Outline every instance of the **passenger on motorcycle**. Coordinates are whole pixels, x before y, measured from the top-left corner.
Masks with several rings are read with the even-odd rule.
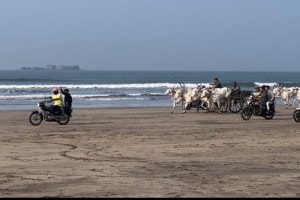
[[[51,113],[52,115],[57,111],[62,111],[63,104],[62,97],[61,93],[59,93],[58,88],[53,88],[52,91],[53,95],[50,101],[50,102],[54,102],[54,104],[50,106]]]
[[[64,110],[68,113],[72,107],[72,97],[70,93],[69,94],[69,89],[67,89],[67,88],[63,90],[64,89],[60,88],[61,93],[64,95],[64,107],[63,105]]]
[[[267,85],[265,89],[266,89],[266,91],[268,94],[268,101],[266,103],[267,111],[271,110],[270,109],[270,104],[273,103],[274,103],[275,99],[275,95],[273,93],[270,89],[270,86]]]

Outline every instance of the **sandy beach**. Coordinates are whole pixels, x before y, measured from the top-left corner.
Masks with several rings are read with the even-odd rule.
[[[0,111],[0,142],[1,161],[0,166],[0,197],[300,197],[300,124],[293,121],[292,116],[293,108],[286,109],[277,105],[275,119],[269,120],[256,116],[247,121],[242,120],[240,113],[206,113],[201,110],[198,114],[194,108],[184,115],[179,108],[171,115],[171,107],[156,108],[74,109],[73,116],[69,124],[64,126],[53,122],[44,122],[36,127],[29,123],[28,118],[32,110],[12,111]]]

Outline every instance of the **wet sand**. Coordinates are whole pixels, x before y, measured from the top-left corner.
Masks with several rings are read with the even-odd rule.
[[[242,120],[240,113],[206,113],[201,110],[198,114],[194,108],[183,115],[178,107],[172,115],[169,108],[74,109],[73,117],[68,125],[60,125],[54,122],[44,122],[36,127],[31,125],[28,120],[31,110],[15,111],[0,111],[0,144],[0,197],[300,197],[300,124],[293,121],[292,116],[293,108],[285,109],[279,105],[274,119],[269,120],[256,116],[247,121]]]

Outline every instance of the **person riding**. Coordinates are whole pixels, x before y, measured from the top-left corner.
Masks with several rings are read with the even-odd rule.
[[[65,109],[67,113],[72,107],[72,97],[70,93],[69,94],[69,89],[65,88],[64,91],[61,87],[60,90],[61,92],[64,96],[64,107],[63,105],[64,111]]]
[[[222,86],[218,78],[217,77],[215,78],[214,79],[211,84],[214,88],[222,88]]]
[[[241,93],[241,91],[239,85],[238,86],[237,82],[234,81],[233,84],[233,88],[232,86],[231,93],[232,97],[239,97]]]
[[[58,88],[53,88],[52,90],[53,96],[51,98],[50,102],[54,102],[54,103],[51,107],[51,112],[52,110],[51,114],[54,114],[56,110],[57,111],[63,110],[62,109],[63,105],[62,96],[60,92],[59,94]]]
[[[275,95],[273,93],[270,89],[270,87],[268,84],[266,87],[266,91],[268,94],[268,101],[266,103],[267,108],[267,112],[269,112],[270,108],[270,104],[273,103],[274,103],[275,99]]]
[[[266,106],[267,101],[268,103],[269,97],[267,89],[266,91],[266,86],[264,85],[260,87],[260,94],[259,92],[260,100],[260,110],[259,115],[262,115],[264,106]]]
[[[72,107],[72,97],[70,93],[69,94],[69,89],[67,89],[67,88],[63,90],[64,89],[60,88],[61,93],[64,95],[64,105],[69,105],[67,106]]]

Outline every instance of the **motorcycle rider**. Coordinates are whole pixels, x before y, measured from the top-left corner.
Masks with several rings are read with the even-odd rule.
[[[54,104],[50,106],[51,114],[54,115],[55,111],[64,110],[62,109],[63,105],[62,96],[60,92],[59,94],[58,87],[57,89],[56,87],[52,89],[53,96],[52,97],[50,101],[50,102],[54,102]]]
[[[259,92],[260,100],[260,111],[258,115],[260,115],[261,116],[263,112],[263,108],[267,105],[266,104],[269,100],[269,95],[265,85],[264,85],[260,87],[260,94]]]

